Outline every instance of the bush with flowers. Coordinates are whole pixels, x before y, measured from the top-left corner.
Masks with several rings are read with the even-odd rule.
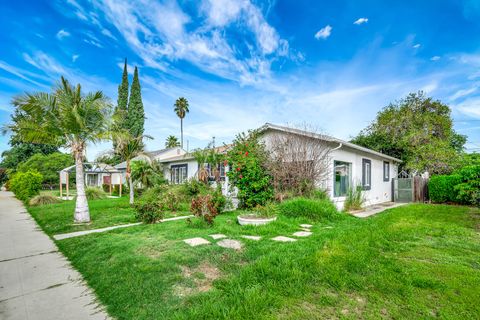
[[[246,208],[253,208],[259,205],[263,205],[273,199],[274,193],[271,181],[271,177],[268,173],[266,166],[268,156],[265,149],[265,145],[259,140],[257,131],[250,131],[246,134],[242,133],[236,136],[232,147],[227,154],[227,160],[230,167],[228,174],[229,180],[232,186],[238,188],[238,194],[237,196],[240,201],[240,206]]]

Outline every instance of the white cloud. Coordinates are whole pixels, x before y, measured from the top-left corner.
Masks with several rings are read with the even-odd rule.
[[[370,19],[366,18],[363,17],[358,19],[354,22],[354,24],[359,25],[369,22],[367,21]]]
[[[329,25],[326,26],[318,31],[315,35],[315,38],[318,39],[327,39],[331,34],[332,27]]]
[[[414,47],[412,48],[417,49],[421,47],[421,44],[418,43],[412,46]]]
[[[287,41],[279,36],[277,31],[266,21],[260,9],[248,1],[206,0],[201,3],[200,9],[204,19],[199,26],[191,28],[191,17],[181,9],[177,2],[171,1],[160,3],[150,0],[142,0],[142,6],[137,6],[125,1],[106,0],[102,2],[94,2],[95,9],[102,14],[96,14],[103,17],[116,28],[130,46],[141,58],[144,65],[174,74],[182,74],[182,70],[175,70],[172,65],[178,60],[185,60],[204,71],[226,79],[237,81],[241,84],[257,84],[270,76],[271,63],[281,57],[290,58],[294,60],[301,56],[290,49]],[[228,33],[232,24],[247,35],[239,40],[230,38]],[[94,45],[102,44],[94,39],[84,41]],[[96,25],[100,23],[97,18],[92,24]]]
[[[76,61],[80,56],[81,55],[75,54],[73,55],[72,56],[72,62],[75,63]]]
[[[57,32],[56,37],[60,40],[61,40],[66,37],[69,37],[70,35],[70,33],[63,29],[62,29]]]
[[[429,59],[432,61],[436,61],[440,60],[441,57],[439,56],[433,56]]]

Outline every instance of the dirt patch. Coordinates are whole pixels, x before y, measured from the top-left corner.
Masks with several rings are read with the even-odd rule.
[[[205,292],[209,291],[212,287],[213,281],[217,279],[221,276],[220,270],[208,262],[204,262],[196,267],[192,268],[185,266],[181,266],[182,274],[183,278],[188,282],[189,282],[190,286],[183,284],[178,284],[174,286],[174,294],[180,297],[184,297],[198,293]]]

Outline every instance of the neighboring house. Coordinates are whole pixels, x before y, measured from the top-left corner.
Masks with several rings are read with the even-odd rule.
[[[329,173],[325,179],[327,181],[318,181],[318,186],[326,190],[331,198],[339,209],[342,209],[349,188],[354,187],[361,186],[364,191],[364,195],[367,206],[384,202],[392,201],[392,178],[397,177],[398,165],[401,160],[346,141],[325,135],[318,134],[267,123],[260,128],[261,136],[268,150],[270,142],[275,141],[274,135],[283,134],[292,134],[320,140],[326,143],[330,148],[328,169]]]
[[[130,161],[136,161],[143,160],[148,161],[155,160],[161,162],[163,159],[185,155],[187,152],[178,146],[173,148],[168,148],[150,152],[146,152],[147,155],[142,155],[134,158]],[[126,163],[125,161],[113,166],[122,173],[122,179],[125,184]]]

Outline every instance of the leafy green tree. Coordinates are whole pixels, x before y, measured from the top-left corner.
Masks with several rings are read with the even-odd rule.
[[[258,139],[258,132],[251,131],[247,134],[239,134],[234,141],[232,147],[227,154],[227,160],[231,169],[227,173],[230,183],[238,189],[238,197],[240,201],[240,205],[248,208],[252,208],[258,205],[263,205],[273,199],[274,193],[272,179],[268,172],[266,165],[268,160],[268,155],[265,149],[265,145]]]
[[[183,149],[183,120],[188,112],[189,112],[189,104],[186,98],[182,97],[181,97],[176,100],[176,101],[174,105],[174,111],[180,119],[181,123],[181,141],[180,145]]]
[[[114,166],[114,165],[118,164],[123,161],[122,160],[119,155],[116,154],[112,151],[108,151],[99,155],[95,158],[95,162],[99,163],[103,163]]]
[[[18,172],[26,172],[32,170],[39,172],[43,177],[42,183],[50,186],[50,188],[59,184],[59,171],[74,164],[74,161],[71,155],[58,152],[47,155],[44,155],[39,153],[32,156],[26,161],[22,163],[18,166]]]
[[[133,137],[141,137],[144,132],[144,127],[145,117],[143,104],[141,94],[141,89],[138,72],[138,68],[135,67],[133,79],[130,94],[127,113],[126,122],[127,126],[122,128],[129,129]]]
[[[466,140],[465,136],[459,134],[454,131],[450,108],[441,102],[428,97],[422,92],[410,94],[396,103],[392,103],[380,111],[374,121],[356,137],[352,139],[353,143],[399,158],[403,161],[401,165],[402,169],[420,172],[428,171],[432,174],[438,174],[449,173],[459,165],[461,153]]]
[[[40,92],[36,93],[25,93],[14,98],[13,104],[21,114],[21,118],[7,127],[22,141],[27,142],[48,144],[56,146],[62,146],[70,149],[74,157],[76,169],[76,182],[77,194],[74,218],[75,222],[89,222],[90,218],[88,204],[85,193],[84,172],[84,158],[87,142],[96,143],[104,138],[109,129],[109,120],[111,119],[112,109],[107,97],[100,91],[86,94],[82,93],[80,84],[73,86],[62,76],[60,81],[51,93]]]
[[[168,148],[172,148],[180,146],[180,141],[179,143],[178,138],[172,135],[171,135],[169,136],[168,136],[165,143],[165,147]]]
[[[7,169],[9,169],[9,172],[14,173],[18,165],[23,162],[27,160],[32,156],[36,154],[40,154],[45,155],[53,153],[58,152],[58,148],[55,146],[53,146],[42,144],[24,143],[16,142],[12,144],[12,148],[3,152],[2,155],[2,162],[0,163],[0,167]]]

